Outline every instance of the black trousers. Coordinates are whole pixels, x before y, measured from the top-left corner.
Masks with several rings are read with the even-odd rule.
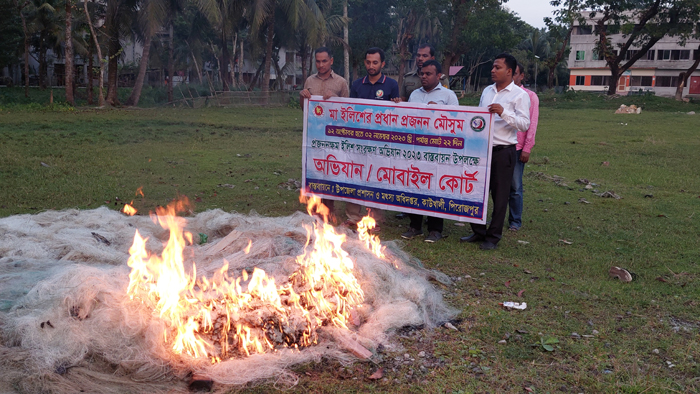
[[[443,232],[443,224],[444,220],[441,218],[432,217],[428,216],[427,222],[427,226],[428,232],[437,231],[441,233]],[[423,215],[413,214],[409,214],[410,222],[410,227],[418,230],[422,229]]]
[[[490,181],[490,192],[493,203],[491,222],[487,230],[485,225],[472,223],[471,226],[474,233],[483,237],[486,241],[497,244],[502,237],[503,228],[506,216],[513,174],[517,158],[516,145],[509,145],[507,146],[497,146],[493,147],[492,152],[491,172]]]

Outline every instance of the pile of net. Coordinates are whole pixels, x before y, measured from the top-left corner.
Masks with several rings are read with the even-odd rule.
[[[170,392],[187,390],[187,379],[194,374],[206,376],[222,387],[273,380],[282,385],[294,384],[296,377],[290,368],[298,364],[333,359],[345,364],[357,360],[339,338],[347,338],[374,352],[381,346],[391,347],[391,332],[407,325],[433,327],[454,317],[457,311],[445,305],[439,291],[428,280],[436,272],[423,269],[417,261],[391,242],[382,242],[384,257],[379,257],[349,230],[342,249],[354,262],[353,275],[362,290],[362,303],[353,307],[352,319],[345,328],[325,322],[305,344],[296,337],[307,328],[302,321],[295,333],[282,326],[272,312],[259,308],[251,312],[264,317],[271,334],[273,351],[247,355],[230,351],[220,360],[175,353],[164,338],[164,323],[159,313],[127,293],[130,282],[129,252],[137,230],[145,240],[147,250],[160,253],[171,234],[147,216],[129,216],[104,208],[87,211],[50,211],[35,215],[21,215],[0,219],[0,388],[0,392]],[[289,283],[290,288],[302,282],[292,279],[299,266],[297,259],[309,246],[309,228],[320,222],[307,214],[297,213],[287,217],[271,218],[212,210],[186,218],[185,230],[194,234],[184,251],[185,258],[195,262],[197,277],[237,276],[262,269],[279,284]],[[218,331],[207,339],[217,342],[225,332],[219,322]],[[206,234],[209,241],[201,246],[199,234]]]

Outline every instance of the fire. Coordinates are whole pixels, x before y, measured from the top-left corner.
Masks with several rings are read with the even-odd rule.
[[[130,204],[133,204],[133,200],[131,203],[127,204],[126,203],[122,209],[122,212],[129,216],[132,216],[137,213],[137,210]]]
[[[129,216],[132,216],[137,213],[137,211],[133,206],[133,199],[129,204],[125,204],[121,211],[122,212]],[[140,195],[143,197],[145,197],[141,187],[139,187],[135,193],[136,196]]]
[[[385,256],[383,252],[383,247],[381,246],[380,239],[375,235],[370,233],[372,229],[376,228],[376,223],[374,219],[369,216],[365,216],[361,221],[357,223],[357,228],[359,236],[360,241],[362,241],[368,249],[372,251],[378,257],[383,259]]]
[[[131,272],[127,293],[132,299],[140,301],[153,310],[165,323],[163,340],[173,353],[198,358],[206,357],[213,363],[232,358],[271,351],[284,347],[299,348],[317,343],[316,329],[324,325],[346,328],[351,311],[363,302],[364,294],[353,272],[354,263],[348,253],[341,248],[347,237],[336,232],[327,222],[328,210],[317,198],[312,197],[308,203],[309,214],[322,214],[324,220],[307,227],[307,239],[303,253],[295,258],[299,268],[280,284],[260,269],[243,270],[237,278],[229,277],[227,261],[211,278],[197,277],[195,262],[186,262],[183,253],[186,246],[192,244],[192,233],[182,231],[187,221],[175,215],[188,208],[189,202],[185,199],[156,210],[150,217],[171,232],[160,257],[146,251],[146,240],[136,231],[128,262]],[[374,226],[372,218],[365,218],[359,227],[361,240],[379,257],[383,257],[379,239],[366,231]],[[249,253],[254,241],[250,240],[244,252]]]

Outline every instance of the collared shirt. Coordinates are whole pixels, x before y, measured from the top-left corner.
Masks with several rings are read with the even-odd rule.
[[[317,73],[312,75],[307,78],[304,85],[304,89],[308,89],[312,95],[316,95],[325,96],[328,91],[331,97],[348,97],[349,95],[348,86],[346,80],[335,73],[331,70],[329,77],[326,79],[321,79]]]
[[[522,150],[529,153],[535,144],[535,137],[537,129],[539,113],[539,99],[536,93],[528,89],[521,87],[528,95],[530,99],[530,125],[527,131],[525,132],[518,131],[517,136],[517,140],[518,140],[516,148],[518,150]]]
[[[497,91],[495,84],[486,87],[482,93],[479,106],[486,107],[491,104],[496,103],[500,104],[503,108],[501,116],[495,115],[494,128],[493,145],[517,145],[517,131],[527,131],[530,125],[530,118],[529,114],[530,104],[530,99],[526,92],[512,82],[508,86],[500,91]]]
[[[381,74],[378,81],[373,84],[369,81],[369,77],[360,78],[354,81],[350,89],[350,97],[353,98],[372,99],[383,100],[390,100],[399,96],[399,89],[398,84],[396,81]]]
[[[446,88],[438,83],[435,88],[428,92],[421,85],[420,89],[414,90],[409,98],[408,102],[417,102],[426,104],[432,101],[440,105],[452,105],[456,106],[459,105],[458,99],[454,91]]]
[[[417,69],[405,74],[401,88],[400,95],[403,98],[409,98],[413,91],[418,89],[422,86],[419,74]],[[440,84],[448,89],[448,82],[446,74],[442,74],[440,78]]]

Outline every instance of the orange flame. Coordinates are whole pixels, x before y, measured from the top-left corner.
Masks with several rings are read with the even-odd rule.
[[[361,221],[357,223],[357,229],[360,241],[362,241],[368,249],[374,253],[378,257],[383,259],[385,258],[379,237],[369,232],[376,227],[376,221],[370,216],[363,217]]]
[[[297,269],[281,286],[261,269],[245,270],[236,279],[229,277],[229,267],[225,259],[222,267],[211,278],[197,277],[196,266],[192,261],[190,272],[185,271],[184,247],[193,242],[191,233],[182,231],[187,221],[175,215],[189,207],[186,199],[158,209],[152,219],[171,232],[161,256],[150,254],[146,249],[146,243],[137,230],[127,263],[132,269],[127,293],[132,299],[139,300],[155,311],[166,323],[163,339],[173,353],[197,358],[206,357],[213,363],[239,356],[261,353],[284,347],[296,348],[310,345],[316,342],[316,328],[329,324],[346,329],[351,309],[363,302],[364,294],[353,273],[354,262],[342,246],[346,239],[345,235],[337,234],[331,225],[317,221],[307,227],[307,238],[303,254],[296,258]],[[382,258],[380,240],[375,236],[360,232],[364,243],[376,254]],[[319,212],[327,218],[328,209],[313,195],[308,202],[309,214]],[[244,253],[248,253],[252,245],[250,239]]]
[[[125,204],[121,211],[122,212],[129,216],[132,216],[137,213],[137,210],[130,204],[133,204],[133,200],[131,203],[127,204]]]

